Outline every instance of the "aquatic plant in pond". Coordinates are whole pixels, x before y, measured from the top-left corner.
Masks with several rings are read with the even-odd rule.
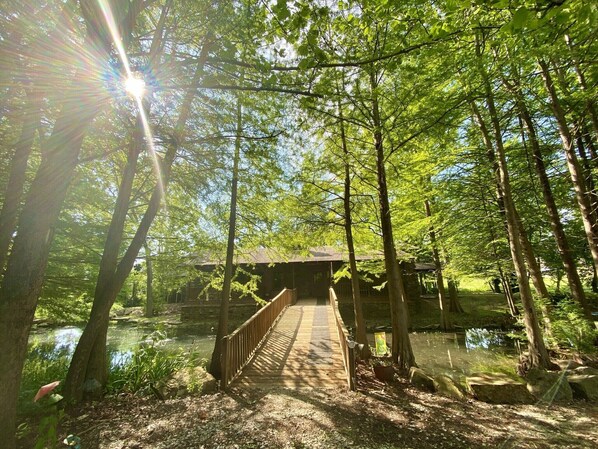
[[[124,357],[122,363],[113,364],[110,371],[108,387],[112,391],[125,391],[135,393],[148,394],[161,381],[180,369],[197,364],[199,361],[196,355],[187,353],[181,350],[175,353],[163,350],[161,343],[167,338],[163,332],[157,331],[144,338],[131,353],[129,357]]]

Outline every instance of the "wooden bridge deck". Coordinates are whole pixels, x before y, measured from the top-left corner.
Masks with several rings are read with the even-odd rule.
[[[250,362],[231,386],[245,388],[260,388],[265,389],[282,387],[287,388],[347,388],[347,383],[337,329],[332,310],[325,302],[313,300],[300,300],[294,305],[286,309],[266,340]]]

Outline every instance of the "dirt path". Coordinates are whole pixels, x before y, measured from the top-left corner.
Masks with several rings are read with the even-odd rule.
[[[154,398],[139,398],[123,396],[80,409],[65,424],[63,431],[81,436],[83,449],[166,448],[414,448],[593,448],[598,447],[598,405],[579,402],[565,405],[539,406],[521,406],[491,405],[475,401],[457,401],[417,390],[402,380],[389,385],[378,382],[366,373],[360,372],[361,390],[356,392],[278,390],[269,392],[258,390],[248,392],[235,389],[226,394],[161,401]]]

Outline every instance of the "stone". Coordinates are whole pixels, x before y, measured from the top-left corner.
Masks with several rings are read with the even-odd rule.
[[[581,364],[576,361],[572,360],[555,360],[555,362],[561,369],[562,370],[572,370],[582,366]]]
[[[530,393],[541,402],[546,403],[569,401],[573,400],[573,394],[564,372],[552,372],[543,370],[536,368],[531,368],[528,373],[526,378],[527,382],[527,388]]]
[[[176,372],[165,382],[159,388],[160,393],[166,398],[182,397],[192,395],[198,395],[211,394],[217,392],[218,388],[218,381],[202,367],[195,367],[193,368],[186,368]]]
[[[584,399],[590,401],[598,401],[598,375],[584,374],[572,374],[567,377],[568,382],[573,392],[573,397],[577,399]]]
[[[102,398],[103,394],[103,388],[101,383],[96,379],[87,379],[83,385],[83,395],[86,400],[98,400]]]
[[[444,396],[460,400],[465,399],[466,395],[464,393],[458,385],[453,379],[448,376],[444,375],[436,375],[433,379],[436,392]]]
[[[436,391],[433,379],[429,376],[420,368],[415,367],[411,367],[409,373],[409,379],[411,384],[424,390],[432,392]]]
[[[598,376],[598,369],[592,367],[586,366],[580,366],[576,368],[575,368],[571,374],[595,375]]]
[[[468,389],[473,395],[477,399],[484,402],[499,404],[531,404],[535,402],[535,399],[527,389],[527,385],[522,381],[514,379],[502,373],[479,373],[466,378],[466,382]]]

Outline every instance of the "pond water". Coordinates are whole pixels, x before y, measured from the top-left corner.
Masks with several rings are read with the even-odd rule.
[[[494,365],[508,363],[515,364],[518,358],[518,354],[514,340],[510,338],[503,332],[485,329],[476,328],[466,330],[462,332],[445,333],[441,332],[415,332],[410,334],[410,340],[418,366],[431,374],[446,374],[453,377],[461,377],[477,371],[483,371]],[[391,333],[386,333],[386,342],[390,344],[392,340]],[[369,337],[372,347],[374,343],[374,337],[372,333]]]
[[[517,359],[517,351],[513,340],[507,337],[504,332],[482,329],[471,329],[456,333],[428,332],[410,333],[411,342],[418,365],[431,374],[447,374],[457,378],[477,371],[482,371],[495,364],[504,364],[505,360],[515,363]],[[107,344],[109,357],[112,365],[122,364],[128,362],[134,348],[141,342],[153,343],[169,351],[181,350],[194,353],[200,358],[210,359],[216,336],[201,334],[191,325],[180,325],[167,327],[159,330],[160,334],[155,333],[156,327],[126,323],[120,323],[109,327]],[[32,331],[29,340],[29,348],[32,355],[45,359],[55,359],[66,356],[72,356],[83,329],[74,325],[57,328],[39,328]],[[392,334],[386,333],[386,341],[390,344]],[[370,344],[374,345],[374,335],[369,334]]]
[[[211,355],[214,345],[215,335],[201,335],[190,326],[181,326],[158,328],[154,326],[125,324],[120,323],[109,326],[107,340],[107,348],[110,359],[112,365],[121,364],[130,358],[133,350],[139,343],[144,342],[157,345],[169,351],[182,351],[195,353],[200,358],[208,359]],[[82,333],[82,327],[74,326],[55,328],[40,328],[32,330],[29,339],[29,350],[46,359],[52,359],[62,356],[71,356]]]

